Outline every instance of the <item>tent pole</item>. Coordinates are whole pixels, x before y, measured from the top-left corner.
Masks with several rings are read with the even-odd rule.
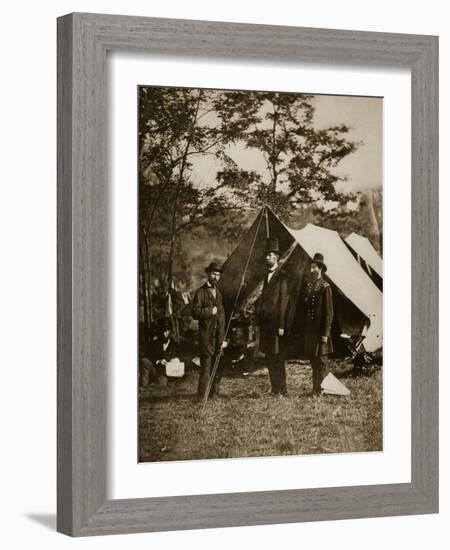
[[[267,205],[264,205],[264,215],[265,219],[266,235],[266,239],[270,239],[270,233],[268,216],[268,212]]]

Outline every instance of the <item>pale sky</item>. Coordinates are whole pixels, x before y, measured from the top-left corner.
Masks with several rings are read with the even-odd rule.
[[[345,174],[349,176],[349,185],[353,189],[362,189],[382,185],[382,121],[383,115],[382,110],[383,102],[382,98],[355,97],[343,96],[315,96],[316,115],[315,120],[317,128],[322,128],[343,122],[352,128],[349,136],[351,140],[364,142],[356,152],[345,158],[339,165],[339,174]]]
[[[316,109],[314,121],[315,126],[319,129],[338,124],[344,123],[351,128],[348,138],[358,142],[363,142],[355,153],[351,154],[341,162],[337,171],[337,175],[348,175],[348,183],[345,188],[349,191],[364,189],[382,185],[382,98],[320,95],[315,95],[313,101]],[[265,165],[260,153],[256,151],[234,146],[230,150],[230,156],[244,169],[262,171]],[[195,179],[204,186],[214,182],[217,165],[210,160],[200,159],[194,165]]]

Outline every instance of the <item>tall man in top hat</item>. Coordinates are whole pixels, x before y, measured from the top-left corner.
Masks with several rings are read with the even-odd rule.
[[[270,379],[272,395],[287,395],[284,344],[288,303],[287,275],[278,267],[280,253],[278,239],[269,239],[266,246],[265,257],[267,270],[264,281],[261,295],[256,304],[256,315],[260,330],[260,349],[265,355]]]
[[[207,274],[207,280],[195,293],[192,304],[192,317],[199,321],[200,376],[198,385],[197,396],[200,401],[205,397],[212,372],[222,348],[226,347],[225,336],[225,315],[221,292],[217,286],[222,272],[221,267],[215,262],[211,262],[205,270]],[[220,368],[217,368],[210,390],[209,396],[213,398],[218,395],[221,376]]]
[[[304,356],[310,360],[312,368],[313,384],[313,392],[316,396],[321,394],[321,383],[329,372],[328,363],[328,354],[333,353],[333,348],[330,334],[333,317],[333,303],[332,292],[330,284],[324,280],[323,276],[327,269],[322,253],[316,253],[311,261],[310,268],[310,277],[302,289],[300,297],[304,320],[303,346]]]

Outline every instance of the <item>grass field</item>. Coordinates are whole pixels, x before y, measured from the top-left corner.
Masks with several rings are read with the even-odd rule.
[[[213,458],[247,457],[378,451],[382,450],[382,373],[380,368],[370,375],[353,376],[351,363],[331,362],[332,373],[352,391],[349,397],[327,396],[316,398],[311,397],[311,371],[308,365],[292,362],[287,365],[288,397],[281,399],[268,396],[269,382],[266,369],[244,376],[222,378],[220,398],[208,401],[203,416],[201,404],[196,403],[195,394],[198,377],[197,372],[191,372],[181,380],[170,381],[167,387],[151,385],[141,391],[139,417],[140,443],[140,461],[166,461]]]

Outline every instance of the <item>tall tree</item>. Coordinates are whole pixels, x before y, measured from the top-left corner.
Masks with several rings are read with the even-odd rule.
[[[338,190],[337,183],[345,181],[345,177],[337,175],[335,170],[342,159],[356,150],[358,144],[348,139],[349,128],[342,124],[318,130],[314,124],[315,111],[312,96],[288,93],[254,92],[252,98],[254,105],[250,125],[244,130],[242,138],[246,147],[260,151],[265,161],[265,170],[261,172],[247,171],[232,167],[218,173],[219,181],[239,194],[246,192],[252,195],[260,204],[268,203],[279,213],[287,215],[290,209],[300,204],[313,203],[320,200],[346,202],[349,198],[348,194]]]
[[[139,175],[140,269],[141,292],[145,322],[148,326],[152,318],[151,289],[154,256],[161,269],[164,254],[164,288],[168,288],[173,280],[175,259],[180,234],[210,217],[236,206],[236,198],[231,204],[227,194],[218,193],[219,187],[198,185],[193,176],[194,159],[210,157],[224,166],[235,166],[227,151],[227,146],[239,139],[250,122],[241,115],[247,111],[252,113],[252,106],[245,94],[224,91],[142,87],[139,92]]]
[[[367,237],[378,252],[382,254],[382,187],[381,186],[361,191],[355,192],[355,199],[344,203],[340,203],[328,210],[318,205],[312,205],[307,214],[310,221],[317,224],[337,231],[344,237],[353,232],[359,233],[361,235]]]

